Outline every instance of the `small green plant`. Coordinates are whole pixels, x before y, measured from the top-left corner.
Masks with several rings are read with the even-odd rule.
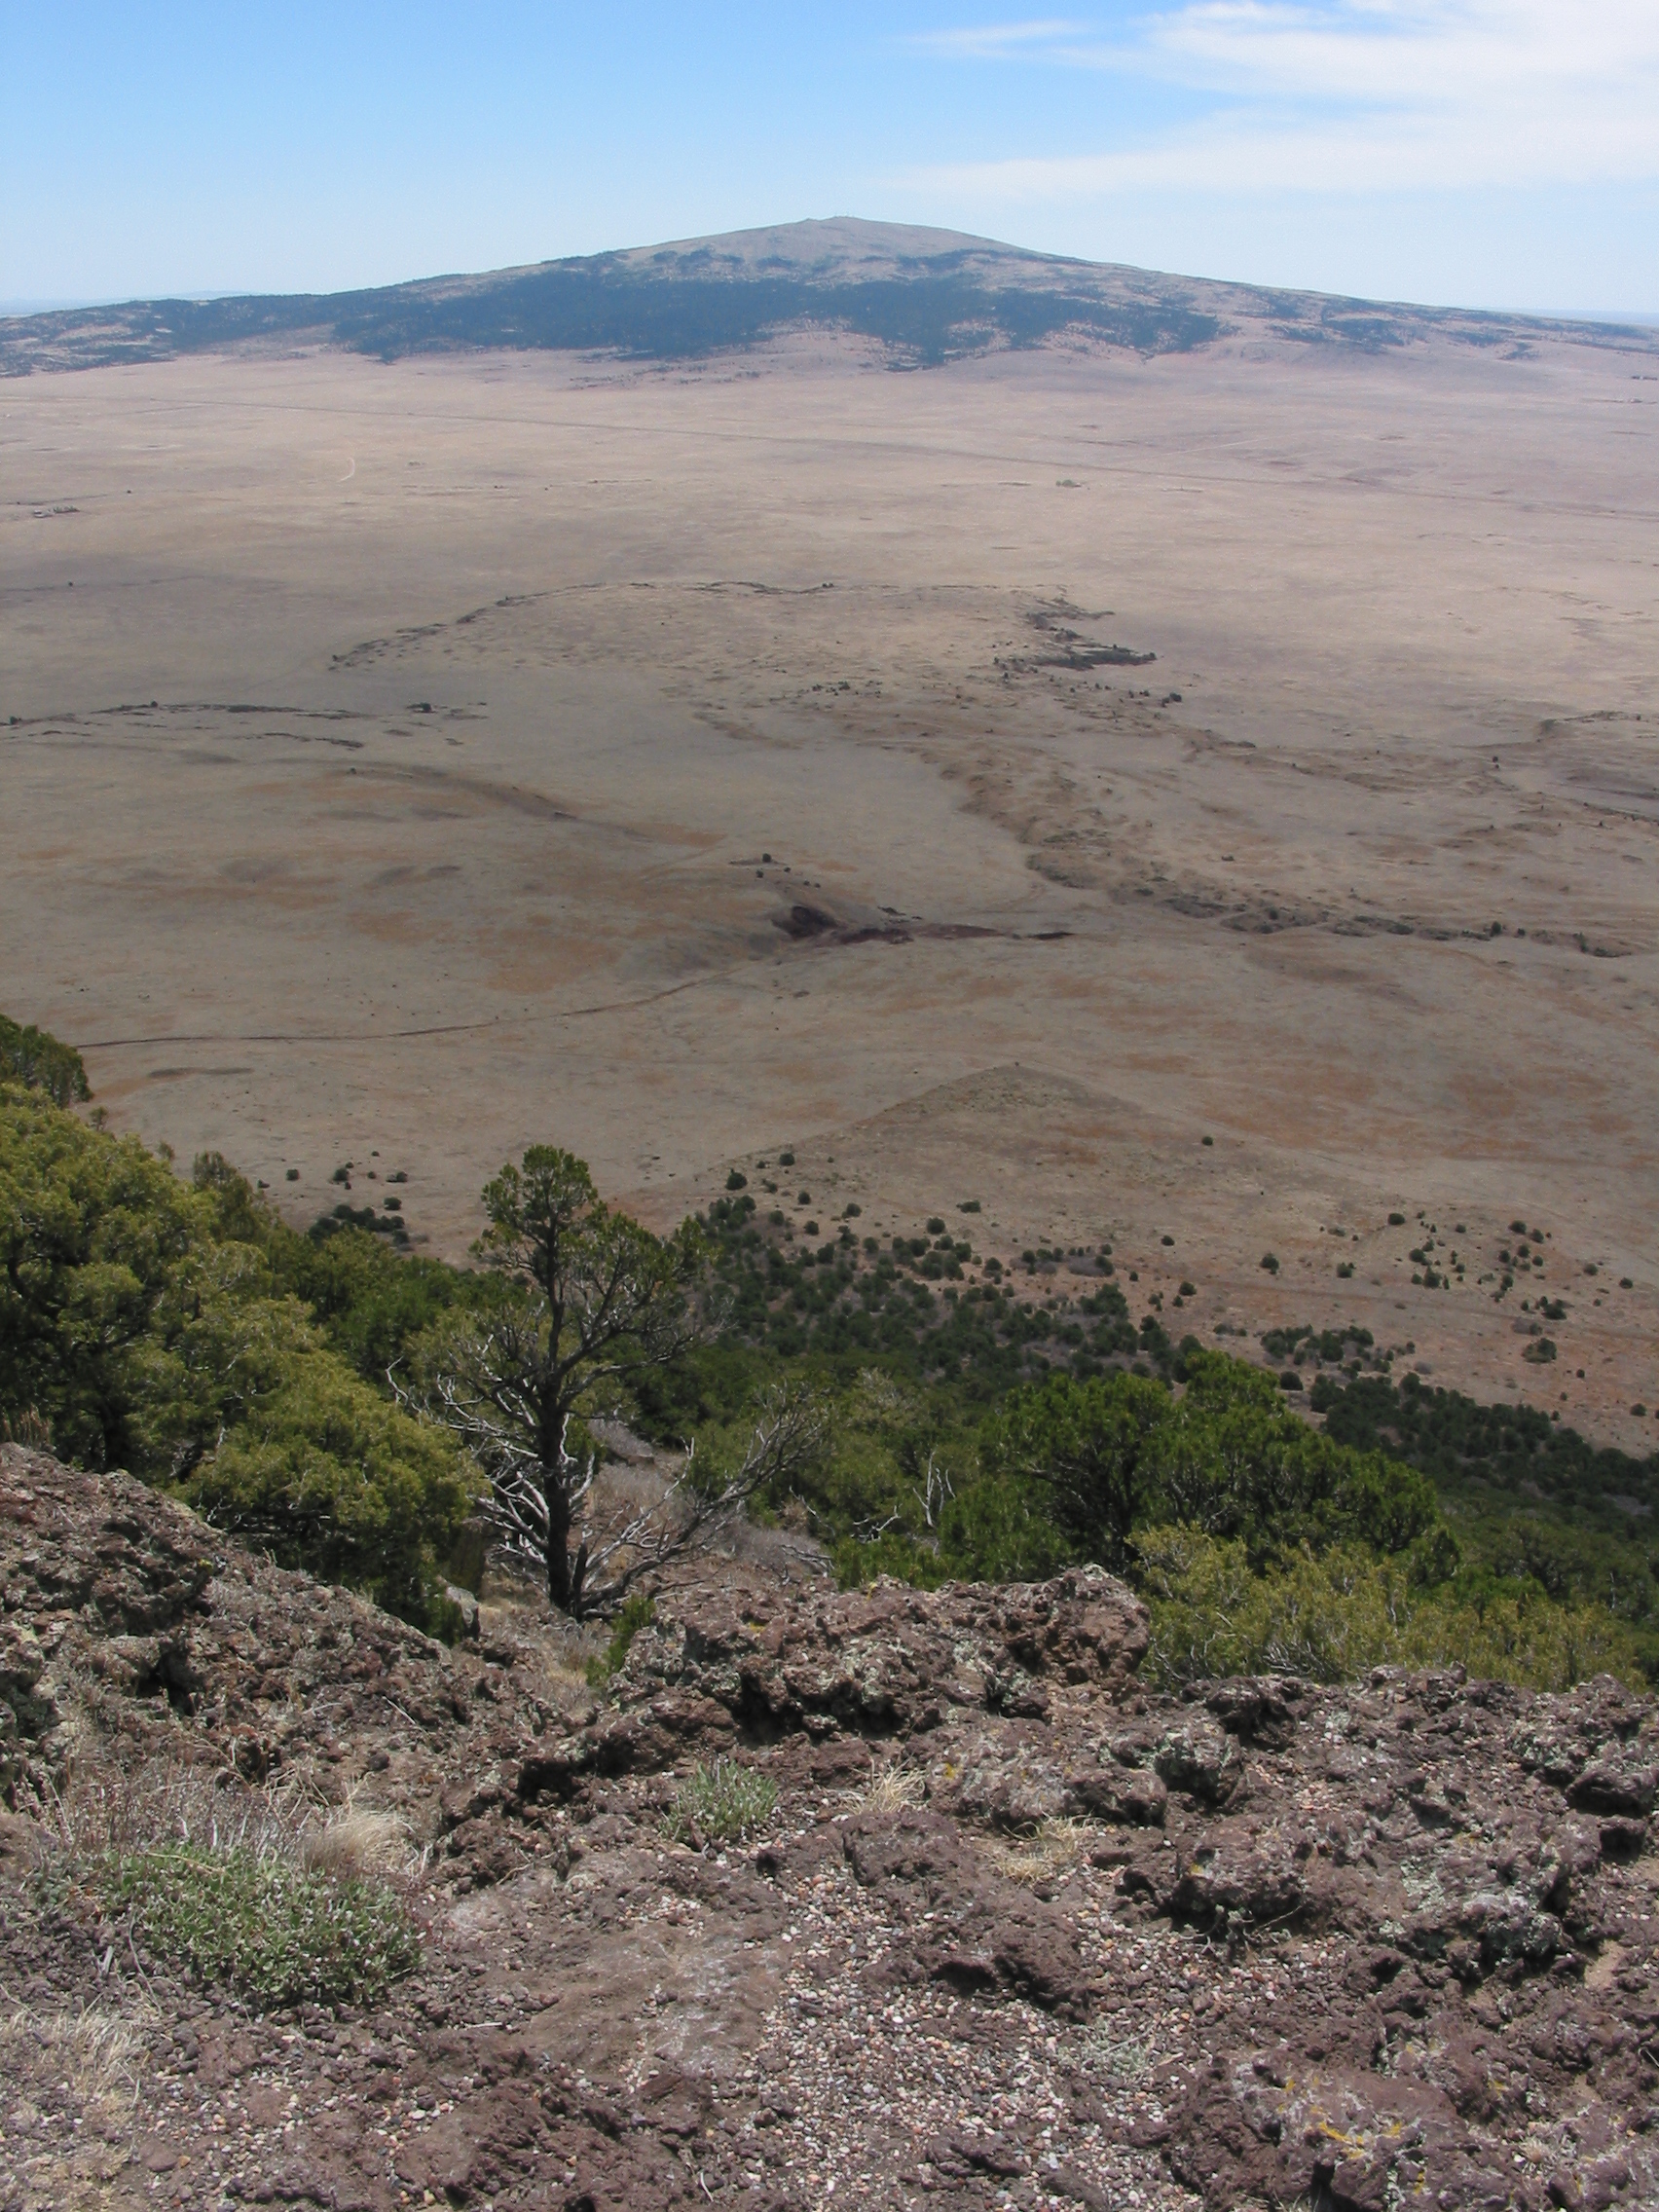
[[[230,1987],[265,2010],[303,2003],[375,2003],[419,1962],[419,1941],[402,1904],[390,1891],[376,1883],[306,1870],[281,1858],[239,1846],[220,1853],[182,1843],[163,1843],[107,1861],[102,1886],[108,1906],[129,1912],[137,1935],[158,1962],[200,1982]]]
[[[1271,1252],[1264,1254],[1259,1264],[1261,1268],[1272,1274],[1276,1274],[1279,1271],[1280,1264],[1276,1256]]]
[[[1355,1272],[1354,1263],[1346,1260],[1338,1264],[1336,1272],[1339,1278],[1345,1279],[1351,1278]]]
[[[654,1601],[641,1593],[636,1593],[625,1601],[614,1621],[611,1636],[606,1651],[589,1659],[585,1669],[588,1684],[595,1688],[604,1688],[622,1666],[633,1641],[639,1631],[654,1622]]]
[[[977,1214],[981,1211],[981,1202],[977,1199],[959,1202],[958,1210],[964,1213],[972,1213]]]
[[[944,1223],[941,1217],[934,1216],[929,1218],[926,1224],[927,1234],[935,1236],[942,1235],[944,1231]]]
[[[738,1192],[747,1188],[749,1178],[741,1171],[734,1166],[728,1173],[724,1186],[728,1192]]]
[[[1405,1226],[1407,1217],[1403,1212],[1391,1211],[1387,1216],[1387,1224],[1391,1227]]]
[[[769,1819],[777,1801],[777,1788],[770,1778],[723,1757],[707,1766],[699,1763],[681,1785],[664,1826],[674,1841],[701,1844],[738,1840]]]

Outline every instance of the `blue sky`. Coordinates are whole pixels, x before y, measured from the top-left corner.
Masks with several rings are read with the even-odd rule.
[[[1098,259],[1380,296],[1568,312],[1659,313],[1659,0],[1215,0],[1047,15],[967,5],[192,5],[0,3],[0,300],[16,303],[248,289],[325,289],[509,264],[835,212],[939,224]]]

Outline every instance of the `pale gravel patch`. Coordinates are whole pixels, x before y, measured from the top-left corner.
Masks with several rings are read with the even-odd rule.
[[[794,1954],[781,2000],[766,2016],[749,2081],[759,2106],[739,2129],[751,2187],[787,2182],[803,2203],[816,2208],[850,2202],[908,2206],[966,2196],[1022,2207],[1061,2207],[1091,2200],[1064,2181],[1073,2178],[1110,2203],[1164,2212],[1194,2212],[1200,2200],[1168,2177],[1158,2154],[1112,2138],[1163,2108],[1132,2080],[1095,2069],[1088,2037],[1021,2000],[976,2002],[934,1983],[895,1987],[879,1977],[897,1934],[876,1896],[860,1888],[847,1867],[835,1863],[797,1880],[781,1879],[792,1909],[783,1941]],[[1086,1948],[1105,1967],[1114,1952],[1141,1971],[1172,1944],[1166,1931],[1131,1936],[1113,1923],[1093,1873],[1075,1899]],[[1021,2164],[1018,2174],[962,2173],[975,2148],[996,2164]],[[1079,2089],[1099,2111],[1080,2119]]]

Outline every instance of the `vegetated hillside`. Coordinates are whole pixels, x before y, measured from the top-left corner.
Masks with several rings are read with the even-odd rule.
[[[0,373],[128,363],[258,344],[327,344],[390,361],[414,353],[490,349],[570,350],[676,361],[751,348],[793,328],[844,332],[880,344],[896,366],[931,366],[999,347],[1031,347],[1058,341],[1123,349],[1144,355],[1194,350],[1229,333],[1374,351],[1437,337],[1483,348],[1513,348],[1548,338],[1659,350],[1652,331],[1390,305],[1235,285],[1034,253],[953,233],[839,219],[350,292],[139,302],[0,320]]]
[[[1553,1689],[1606,1670],[1633,1680],[1659,1675],[1659,1589],[1640,1512],[1655,1471],[1502,1410],[1485,1416],[1500,1448],[1473,1510],[1467,1466],[1449,1470],[1411,1427],[1417,1398],[1386,1380],[1387,1357],[1351,1331],[1316,1338],[1327,1427],[1310,1424],[1271,1372],[1131,1317],[1108,1250],[1065,1256],[1072,1294],[1035,1250],[1009,1267],[935,1215],[922,1237],[860,1238],[845,1214],[828,1238],[738,1190],[686,1234],[691,1326],[665,1360],[624,1344],[571,1398],[572,1465],[603,1450],[589,1424],[619,1417],[719,1488],[780,1394],[813,1406],[811,1452],[744,1491],[752,1517],[813,1537],[848,1587],[886,1573],[926,1588],[949,1579],[1019,1582],[1097,1561],[1127,1576],[1152,1607],[1151,1679],[1172,1684],[1273,1668],[1323,1680],[1351,1679],[1378,1663],[1464,1664],[1472,1673]],[[224,1161],[204,1155],[188,1185],[159,1157],[55,1102],[82,1081],[74,1053],[32,1032],[18,1083],[0,1083],[0,1413],[11,1434],[96,1469],[124,1466],[280,1561],[349,1584],[440,1634],[458,1625],[445,1578],[475,1579],[479,1557],[467,1519],[498,1478],[446,1419],[443,1378],[466,1371],[469,1345],[532,1344],[542,1324],[537,1285],[493,1266],[460,1270],[400,1252],[401,1199],[337,1209],[300,1235]],[[1619,1523],[1585,1527],[1555,1508],[1535,1472],[1593,1462]],[[622,1217],[608,1217],[647,1257],[657,1242]],[[1388,1423],[1353,1426],[1375,1399]]]

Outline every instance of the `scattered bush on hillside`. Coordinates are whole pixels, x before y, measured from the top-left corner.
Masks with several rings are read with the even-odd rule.
[[[1552,1422],[1540,1409],[1519,1404],[1484,1404],[1408,1372],[1397,1384],[1382,1376],[1346,1380],[1326,1376],[1313,1382],[1310,1409],[1324,1416],[1326,1435],[1361,1450],[1386,1449],[1390,1456],[1421,1470],[1441,1486],[1471,1487],[1513,1499],[1531,1492],[1579,1513],[1591,1509],[1608,1525],[1623,1528],[1630,1515],[1620,1500],[1633,1500],[1643,1518],[1659,1507],[1659,1453],[1641,1460],[1615,1449],[1594,1446],[1570,1427]]]
[[[1023,1300],[993,1258],[965,1282],[974,1254],[931,1219],[928,1235],[795,1248],[766,1233],[747,1193],[733,1193],[685,1232],[708,1261],[669,1264],[710,1323],[662,1364],[625,1340],[571,1412],[620,1411],[660,1442],[694,1446],[683,1494],[691,1522],[737,1480],[756,1514],[804,1527],[828,1545],[841,1581],[1041,1578],[1079,1559],[1101,1559],[1142,1587],[1155,1608],[1155,1664],[1167,1674],[1282,1663],[1309,1675],[1447,1658],[1517,1680],[1555,1683],[1599,1667],[1659,1678],[1659,1558],[1640,1517],[1659,1502],[1659,1462],[1598,1450],[1533,1408],[1479,1406],[1456,1393],[1357,1371],[1386,1359],[1357,1328],[1270,1330],[1263,1349],[1309,1373],[1315,1427],[1285,1402],[1273,1375],[1169,1336],[1154,1311],[1133,1323],[1119,1285],[1058,1251],[1031,1252]],[[440,1560],[448,1557],[479,1485],[452,1437],[392,1402],[387,1378],[429,1367],[433,1348],[522,1328],[526,1281],[399,1254],[346,1208],[300,1235],[222,1158],[203,1155],[188,1186],[143,1145],[85,1125],[55,1100],[79,1095],[67,1049],[11,1023],[0,1040],[27,1039],[27,1068],[0,1059],[0,1423],[93,1467],[125,1464],[291,1564],[342,1580],[441,1632]],[[803,1418],[787,1453],[752,1462],[754,1408],[781,1386]],[[620,1665],[646,1602],[629,1598],[597,1672]]]

